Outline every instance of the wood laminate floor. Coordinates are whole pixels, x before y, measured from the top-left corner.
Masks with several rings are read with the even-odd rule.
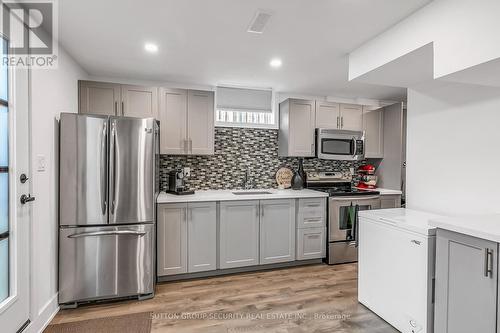
[[[284,332],[296,333],[309,332],[398,333],[395,329],[357,302],[357,264],[335,265],[337,266],[319,265],[307,266],[186,281],[157,284],[155,299],[143,301],[130,301],[88,306],[83,306],[77,309],[60,311],[53,320],[52,324],[150,311],[153,312],[152,332],[208,333],[231,332]]]

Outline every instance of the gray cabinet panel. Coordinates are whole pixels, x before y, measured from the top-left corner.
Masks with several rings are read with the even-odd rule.
[[[155,87],[150,87],[126,85],[121,85],[121,92],[122,102],[121,115],[129,117],[146,118],[158,118],[158,89]]]
[[[400,208],[401,206],[401,195],[382,195],[380,196],[381,204],[381,209]]]
[[[199,203],[188,203],[188,273],[215,270],[217,262],[217,225],[216,202],[203,202]]]
[[[435,304],[435,332],[450,333],[468,333],[472,332],[491,333],[496,332],[497,304],[497,262],[498,244],[469,236],[438,229],[437,233],[436,256],[436,281]]]
[[[291,261],[295,260],[295,200],[291,199],[289,200],[265,200],[261,201],[260,208],[261,215],[260,222],[260,264],[265,264]]]
[[[220,230],[219,241],[219,269],[259,265],[259,201],[238,201],[236,202],[220,202],[220,215],[219,226]]]
[[[172,275],[184,273],[187,273],[187,213],[187,204],[183,203],[181,204],[164,204],[158,205],[157,238],[157,268],[158,276]]]
[[[85,114],[104,115],[117,115],[120,113],[119,108],[120,108],[121,94],[120,84],[109,83],[88,81],[79,81],[79,113]]]

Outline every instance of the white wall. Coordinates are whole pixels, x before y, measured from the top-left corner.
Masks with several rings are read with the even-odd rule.
[[[58,189],[58,129],[57,120],[61,112],[77,112],[78,100],[78,92],[77,79],[87,79],[87,74],[60,46],[59,51],[59,65],[57,70],[32,70],[31,81],[32,150],[32,194],[37,197],[33,205],[32,218],[31,260],[32,266],[32,279],[31,320],[35,322],[29,329],[36,333],[49,317],[57,308],[57,267]],[[37,159],[42,154],[46,160],[46,170],[42,172],[37,171]]]
[[[388,63],[429,43],[434,42],[434,77],[438,78],[500,57],[500,22],[497,18],[500,8],[500,0],[435,0],[382,34],[371,40],[351,53],[349,57],[349,78],[353,79]]]
[[[500,129],[500,89],[454,83],[431,82],[416,88],[408,90],[407,186],[407,207],[450,215],[490,213],[500,213],[500,178],[496,170],[500,164]]]

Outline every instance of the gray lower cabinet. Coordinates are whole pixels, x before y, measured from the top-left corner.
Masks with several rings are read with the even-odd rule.
[[[283,199],[285,200],[270,200],[260,201],[260,264],[265,264],[295,261],[295,200]]]
[[[158,230],[157,249],[157,272],[158,276],[163,276],[214,270],[216,269],[217,257],[216,251],[217,247],[217,227],[216,202],[203,202],[199,203],[162,204],[158,205],[157,230]]]
[[[326,256],[326,228],[315,228],[297,229],[297,260],[302,260],[322,258]]]
[[[436,254],[435,322],[434,332],[442,333],[468,333],[472,332],[491,333],[496,332],[497,308],[497,262],[498,244],[493,242],[439,229],[437,233]]]
[[[187,273],[187,244],[188,240],[187,225],[187,203],[179,204],[164,204],[158,205],[157,218],[157,270],[158,276],[173,275],[178,274]]]
[[[296,260],[300,260],[317,259],[326,257],[326,198],[311,198],[307,199],[298,199],[296,231]]]
[[[400,208],[401,206],[401,195],[394,195],[390,194],[392,195],[382,195],[380,196],[381,204],[381,209]]]
[[[220,231],[219,238],[219,268],[222,269],[258,265],[259,261],[259,201],[234,201],[230,202],[220,202],[219,227]]]
[[[217,221],[216,202],[203,202],[199,203],[189,203],[187,212],[188,214],[188,273],[214,270],[217,268]]]

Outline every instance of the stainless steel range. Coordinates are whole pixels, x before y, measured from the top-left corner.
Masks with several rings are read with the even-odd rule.
[[[323,191],[329,194],[328,209],[328,240],[327,259],[329,264],[336,264],[352,262],[356,262],[358,257],[357,242],[358,244],[358,212],[363,210],[380,209],[380,193],[372,190],[359,190],[352,187],[352,175],[348,172],[307,172],[306,188]]]

